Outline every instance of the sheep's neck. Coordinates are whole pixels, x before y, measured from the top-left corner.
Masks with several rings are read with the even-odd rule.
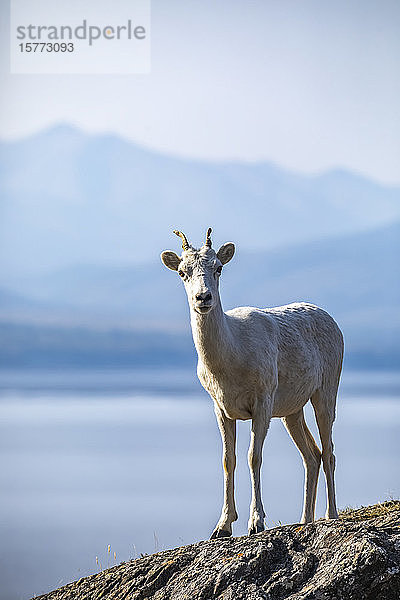
[[[224,360],[227,360],[230,354],[231,342],[231,333],[227,322],[227,318],[222,308],[219,296],[217,303],[213,309],[207,315],[202,315],[198,313],[192,308],[190,309],[191,317],[191,323],[193,338],[199,358],[206,366],[212,370],[215,366],[220,366]]]

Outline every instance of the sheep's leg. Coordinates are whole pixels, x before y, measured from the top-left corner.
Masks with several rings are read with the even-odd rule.
[[[265,515],[261,498],[260,473],[261,469],[263,444],[269,427],[270,417],[264,405],[263,405],[253,417],[252,422],[251,440],[248,455],[248,461],[250,470],[252,489],[252,496],[248,526],[249,535],[265,530],[264,520]]]
[[[222,412],[216,404],[215,411],[222,439],[223,447],[224,490],[224,501],[220,518],[212,535],[211,539],[229,536],[232,534],[232,522],[236,521],[238,517],[235,506],[234,491],[234,475],[236,464],[235,448],[236,440],[236,421],[227,418]]]
[[[327,500],[327,504],[326,519],[333,519],[338,517],[335,495],[334,473],[336,461],[333,451],[332,432],[332,428],[335,417],[336,393],[329,394],[319,389],[311,398],[314,409],[322,446],[322,462],[326,478]]]
[[[300,411],[284,418],[282,420],[288,432],[298,449],[303,459],[305,471],[304,498],[303,512],[301,520],[301,523],[308,523],[314,521],[315,515],[315,508],[318,478],[321,461],[321,453],[315,442],[313,437],[306,424],[304,417],[303,408]]]

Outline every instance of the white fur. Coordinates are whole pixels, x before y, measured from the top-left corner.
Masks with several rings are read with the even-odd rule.
[[[314,305],[306,303],[296,303],[274,308],[241,307],[226,312],[222,310],[219,293],[219,269],[233,257],[234,245],[228,242],[217,253],[207,245],[198,250],[190,246],[180,257],[170,251],[162,253],[162,260],[167,267],[180,273],[188,296],[193,337],[198,355],[198,378],[214,401],[215,411],[223,442],[224,488],[224,501],[221,516],[211,537],[231,536],[232,522],[237,519],[234,496],[234,487],[236,420],[252,420],[251,440],[248,457],[252,483],[252,495],[249,523],[249,534],[264,530],[264,511],[261,499],[260,476],[263,443],[272,417],[280,417],[302,456],[305,468],[304,506],[301,523],[314,521],[316,494],[321,455],[327,484],[327,518],[337,518],[334,482],[335,460],[331,435],[335,414],[336,398],[343,357],[343,339],[340,329],[328,313]],[[314,409],[322,445],[322,455],[304,421],[303,408],[310,398]]]

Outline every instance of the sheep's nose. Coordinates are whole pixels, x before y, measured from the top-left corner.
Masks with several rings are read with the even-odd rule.
[[[205,293],[200,293],[196,294],[196,301],[206,303],[210,301],[211,301],[212,296],[210,292],[203,292]]]

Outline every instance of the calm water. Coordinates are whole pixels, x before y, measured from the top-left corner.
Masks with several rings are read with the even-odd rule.
[[[67,373],[3,372],[0,378],[0,455],[1,465],[0,556],[1,600],[24,600],[98,570],[96,555],[104,568],[118,561],[207,538],[219,516],[222,494],[221,446],[211,402],[195,381],[193,372],[136,372]],[[399,392],[400,374],[344,373],[334,433],[337,461],[337,493],[339,507],[377,502],[400,495],[400,480],[398,472],[400,408]],[[273,420],[264,450],[263,493],[268,525],[296,522],[301,514],[303,471],[301,458],[279,420]],[[237,501],[239,517],[234,530],[235,535],[245,534],[249,508],[250,484],[246,461],[249,423],[240,423],[238,429]],[[316,515],[322,516],[325,509],[324,480],[321,476]],[[316,436],[312,412],[307,410],[307,421]]]

